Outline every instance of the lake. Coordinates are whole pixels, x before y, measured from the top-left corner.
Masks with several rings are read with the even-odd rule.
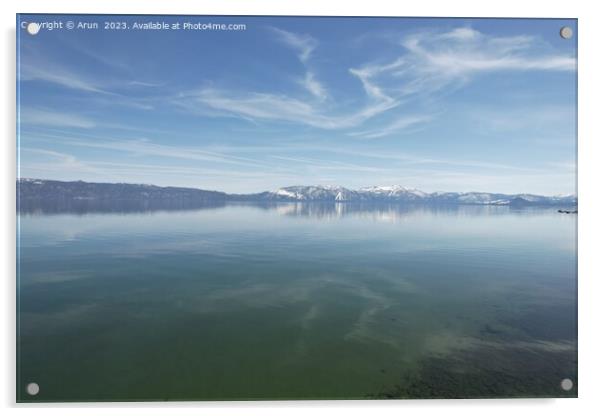
[[[464,206],[432,208],[423,206],[287,203],[270,205],[226,205],[193,210],[22,213],[19,218],[18,345],[18,400],[27,401],[435,398],[460,397],[575,397],[577,393],[577,266],[576,235],[577,215],[559,213],[554,209]],[[28,396],[24,388],[30,381],[40,384],[38,396]],[[573,390],[563,391],[559,385],[567,377],[574,382]]]

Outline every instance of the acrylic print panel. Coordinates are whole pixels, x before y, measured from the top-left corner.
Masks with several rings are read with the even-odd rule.
[[[483,398],[577,396],[577,256],[576,133],[577,21],[573,19],[494,19],[94,15],[21,15],[17,17],[18,107],[18,351],[17,398],[20,402],[78,401]]]

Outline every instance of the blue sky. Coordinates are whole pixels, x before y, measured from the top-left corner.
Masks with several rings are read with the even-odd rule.
[[[143,183],[194,187],[232,192],[254,192],[301,184],[342,185],[350,188],[396,184],[428,191],[473,191],[551,194],[575,194],[576,156],[576,24],[574,20],[237,17],[66,16],[20,15],[21,21],[99,21],[100,30],[42,30],[34,37],[19,29],[18,46],[20,176],[51,179]],[[231,31],[165,30],[101,30],[107,20],[132,23],[153,21],[246,24],[246,30]],[[567,41],[558,35],[561,26],[572,26],[575,36]]]

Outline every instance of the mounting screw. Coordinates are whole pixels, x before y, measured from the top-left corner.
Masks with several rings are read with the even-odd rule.
[[[33,383],[29,383],[26,387],[26,390],[29,395],[34,396],[38,394],[40,390],[40,388],[38,384],[34,382],[31,382]]]
[[[561,387],[564,391],[568,391],[572,390],[573,386],[573,383],[571,379],[567,378],[561,381]]]
[[[40,26],[39,24],[34,22],[31,22],[27,24],[26,28],[27,32],[31,35],[36,35],[40,30]]]
[[[569,39],[572,37],[573,33],[572,29],[570,27],[566,26],[565,26],[560,29],[560,36],[564,39]]]

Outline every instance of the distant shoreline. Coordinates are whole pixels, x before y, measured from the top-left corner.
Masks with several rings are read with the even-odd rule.
[[[354,190],[337,186],[293,186],[281,188],[275,191],[266,191],[258,193],[236,194],[193,188],[120,183],[99,183],[79,181],[62,181],[38,179],[18,179],[17,184],[18,202],[27,200],[98,201],[146,201],[153,202],[162,201],[198,203],[245,202],[325,202],[348,203],[405,203],[433,205],[474,205],[497,206],[543,206],[574,207],[578,204],[576,196],[546,196],[531,194],[510,194],[479,192],[437,192],[429,193],[400,186],[378,186]]]

